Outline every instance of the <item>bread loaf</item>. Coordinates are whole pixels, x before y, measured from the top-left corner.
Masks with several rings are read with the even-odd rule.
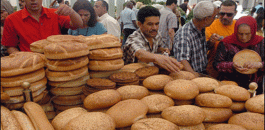
[[[81,86],[86,84],[86,80],[90,79],[90,75],[87,73],[86,75],[74,80],[68,81],[57,81],[59,82],[53,81],[48,81],[48,84],[53,87],[76,87]]]
[[[233,102],[231,107],[229,108],[234,112],[245,112],[246,110],[245,106],[245,102]]]
[[[27,73],[32,72],[44,67],[45,63],[45,59],[44,55],[36,53],[30,52],[19,52],[17,53],[8,55],[10,56],[2,57],[1,60],[1,77],[8,77],[15,76]]]
[[[178,71],[180,72],[170,73],[169,76],[170,76],[175,80],[176,79],[180,79],[191,80],[197,77],[192,73],[188,71]]]
[[[88,66],[89,68],[89,70],[98,71],[112,71],[120,69],[124,66],[124,61],[121,59],[116,59],[112,60],[106,60],[102,61],[96,60],[91,60]]]
[[[174,79],[167,75],[158,74],[160,75],[154,75],[149,77],[145,79],[144,78],[143,85],[143,86],[151,90],[163,90],[165,85],[166,85],[168,82],[173,81],[173,80]]]
[[[148,119],[143,119],[139,120],[136,122],[131,126],[131,130],[142,130],[140,129],[149,130],[179,130],[178,126],[171,122],[167,120],[159,118],[146,118]]]
[[[127,99],[129,100],[124,100],[119,102],[107,110],[109,111],[105,112],[110,115],[114,120],[116,125],[116,128],[120,128],[129,126],[136,122],[137,121],[141,119],[146,117],[146,113],[148,112],[148,107],[146,104],[139,100],[135,99]]]
[[[52,101],[56,104],[61,105],[75,105],[82,104],[83,102],[82,97],[81,99],[82,95],[73,95],[71,96],[58,96],[54,97]]]
[[[140,100],[143,101],[146,105],[147,103],[148,109],[148,113],[157,113],[161,112],[165,109],[171,106],[174,106],[174,101],[169,97],[165,95],[155,94],[154,95],[150,95],[143,98]]]
[[[68,71],[77,69],[87,65],[89,62],[88,58],[87,56],[83,56],[83,57],[74,58],[70,59],[60,60],[50,60],[48,59],[46,63],[47,66],[49,70],[56,71]]]
[[[82,88],[86,86],[84,85],[76,87],[51,87],[51,88],[50,92],[54,95],[59,95],[57,96],[62,95],[74,95],[81,94],[82,92]]]
[[[7,93],[3,92],[1,92],[1,103],[8,101],[10,98],[10,97]]]
[[[24,103],[25,102],[21,102],[21,103],[7,104],[5,104],[6,107],[11,110],[19,109],[23,107]]]
[[[207,107],[220,108],[228,108],[232,105],[232,101],[229,97],[218,94],[206,93],[202,93],[204,94],[199,94],[195,99],[195,104],[199,106]]]
[[[74,70],[70,71],[60,72],[51,71],[47,69],[46,70],[46,77],[51,81],[65,81],[74,80],[86,75],[87,73],[88,75],[88,70],[87,66],[84,66],[84,67]]]
[[[232,124],[218,124],[216,125],[211,126],[206,130],[247,130],[247,129],[241,126]]]
[[[121,47],[122,44],[120,43],[118,38],[110,34],[102,34],[100,35],[94,35],[87,37],[85,37],[85,44],[87,44],[89,49],[90,50],[99,49],[106,48]]]
[[[1,106],[1,126],[3,129],[4,130],[22,130],[22,128],[19,123],[15,117],[11,112],[10,110],[3,106]]]
[[[69,35],[52,35],[47,37],[47,41],[52,43],[65,42],[75,42],[84,43],[85,41],[85,36],[81,35],[77,36]]]
[[[261,95],[258,95],[247,100],[245,104],[245,107],[248,111],[253,112],[264,114],[264,94],[259,94]]]
[[[79,57],[84,56],[89,54],[88,46],[87,45],[82,43],[73,42],[67,41],[69,42],[62,42],[54,44],[50,44],[44,47],[44,55],[45,55],[47,59],[65,59]]]
[[[105,49],[101,49],[91,50],[89,54],[89,59],[98,60],[106,60],[117,59],[121,59],[123,57],[123,53],[121,49],[122,48],[107,48]]]
[[[30,49],[32,52],[43,53],[44,53],[43,48],[47,45],[51,43],[52,42],[50,42],[45,39],[41,39],[43,40],[39,40],[34,42],[30,44]]]
[[[53,127],[57,130],[62,130],[62,129],[68,122],[76,117],[77,117],[83,114],[87,113],[87,112],[84,108],[78,107],[74,108],[72,108],[64,111],[60,113],[56,116],[55,117],[52,121],[51,124],[52,122]]]
[[[234,101],[245,101],[249,99],[250,97],[250,93],[244,88],[239,86],[233,85],[225,85],[221,86],[217,88],[213,91],[215,91],[215,93],[227,96],[233,100]]]
[[[141,99],[146,96],[150,94],[149,93],[148,89],[142,86],[136,85],[125,85],[127,86],[123,86],[117,89],[117,91],[121,94],[121,98],[122,100],[131,99]]]
[[[35,129],[44,130],[54,130],[53,126],[52,126],[47,118],[45,113],[40,105],[36,103],[32,102],[26,102],[24,105],[24,109],[27,114],[32,122],[34,126]]]
[[[45,72],[43,68],[42,68],[38,70],[30,73],[25,74],[12,77],[7,77],[5,78],[1,77],[1,86],[4,87],[11,87],[22,86],[20,85],[24,82],[31,82],[29,83],[35,82],[44,78],[45,76]]]
[[[212,78],[204,77],[199,77],[191,80],[196,83],[198,87],[200,92],[208,92],[213,90],[218,87],[219,87],[219,85],[218,81]]]
[[[119,70],[116,70],[112,71],[89,71],[91,79],[92,78],[93,79],[94,78],[98,78],[107,79],[111,74],[116,73],[121,71]]]
[[[62,112],[60,111],[64,111],[72,108],[79,107],[84,107],[83,104],[71,105],[59,105],[54,103],[54,107],[56,110]]]
[[[179,126],[179,129],[182,130],[206,130],[202,122],[201,124],[190,126]]]
[[[28,116],[24,113],[19,111],[13,110],[11,111],[17,120],[19,124],[22,128],[24,130],[35,130],[35,129],[31,121]]]
[[[212,108],[202,107],[200,108],[204,111],[205,115],[205,120],[202,122],[225,122],[231,117],[233,113],[232,113],[231,109],[227,108]]]

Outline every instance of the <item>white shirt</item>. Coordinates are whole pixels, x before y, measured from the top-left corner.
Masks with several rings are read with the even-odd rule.
[[[112,17],[107,13],[106,13],[100,17],[99,18],[99,22],[102,23],[107,30],[107,33],[110,34],[114,35],[115,36],[120,39],[121,32],[120,25],[117,20]]]

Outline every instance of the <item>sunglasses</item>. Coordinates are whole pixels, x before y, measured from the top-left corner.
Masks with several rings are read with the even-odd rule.
[[[233,16],[234,13],[228,13],[220,12],[219,15],[224,16],[225,16],[225,14],[229,17]]]

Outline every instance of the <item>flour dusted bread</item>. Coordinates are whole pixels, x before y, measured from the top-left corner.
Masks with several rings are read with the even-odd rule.
[[[179,129],[182,130],[205,130],[204,124],[202,123],[201,123],[197,125],[187,126],[179,126]]]
[[[68,41],[69,42],[62,42],[54,44],[50,44],[44,47],[44,55],[45,55],[47,59],[65,59],[79,57],[84,56],[89,54],[88,46],[85,44],[76,42],[72,42]]]
[[[113,35],[109,34],[102,34],[100,35],[94,35],[87,37],[85,37],[85,44],[88,45],[89,50],[99,49],[106,48],[121,47],[122,44],[120,43],[118,38]]]
[[[218,124],[216,125],[211,126],[206,130],[247,130],[247,129],[241,126],[232,124]]]
[[[43,68],[40,69],[30,73],[20,75],[11,77],[7,77],[5,78],[1,77],[1,86],[4,87],[13,87],[22,86],[20,85],[24,82],[31,82],[29,83],[35,82],[44,78],[45,76],[45,72]]]
[[[131,126],[131,130],[179,130],[178,126],[171,122],[167,120],[159,118],[150,118],[146,119],[142,119],[136,122]]]
[[[202,111],[203,110],[205,114],[205,118],[203,122],[225,122],[231,117],[233,113],[232,113],[231,109],[227,108],[213,108],[201,107]]]
[[[124,100],[119,102],[110,108],[108,110],[106,113],[111,116],[114,120],[116,125],[116,128],[120,128],[129,126],[133,124],[135,122],[141,119],[146,117],[146,113],[148,112],[148,106],[144,103],[141,101],[137,99],[127,99],[129,100]]]
[[[75,105],[82,104],[83,102],[82,98],[82,94],[78,94],[80,95],[73,95],[61,96],[57,96],[52,99],[53,103],[60,105]]]
[[[17,120],[11,111],[7,108],[3,106],[1,106],[1,126],[3,129],[4,130],[22,130],[22,128]]]
[[[88,67],[86,66],[83,67],[75,70],[70,71],[60,72],[55,71],[51,71],[47,69],[46,70],[46,77],[51,81],[68,81],[77,79],[83,77],[81,76],[86,76],[84,75],[88,74]]]
[[[43,40],[39,40],[34,42],[30,44],[30,49],[32,52],[43,53],[44,53],[43,48],[47,45],[51,43],[52,42],[50,42],[45,39],[41,39]]]
[[[75,42],[84,43],[85,41],[85,36],[81,35],[77,36],[69,35],[52,35],[48,37],[47,36],[47,41],[52,43],[65,42],[69,42],[67,41],[71,42]]]
[[[242,113],[234,115],[228,120],[228,124],[233,124],[242,126],[247,129],[250,130],[264,130],[264,114],[255,113],[249,112],[245,112],[243,113]]]
[[[93,130],[91,129],[98,130],[115,130],[115,123],[113,119],[107,114],[100,112],[86,112],[71,120],[64,126],[63,130]]]
[[[116,59],[112,60],[106,60],[102,61],[98,60],[91,60],[88,66],[89,68],[89,70],[98,71],[111,71],[121,69],[124,65],[124,61],[121,59]]]
[[[152,66],[146,63],[142,63],[140,62],[138,63],[132,63],[125,65],[122,69],[121,67],[121,71],[131,72],[135,72],[137,69],[142,68],[148,66]]]
[[[230,109],[234,112],[245,112],[246,110],[245,106],[245,102],[236,102],[234,101],[231,106]]]
[[[174,101],[169,97],[165,95],[155,94],[154,95],[150,95],[143,98],[140,100],[143,101],[146,105],[147,103],[148,109],[148,113],[157,113],[161,112],[165,109],[169,107],[174,106]]]
[[[218,94],[210,93],[202,93],[204,94],[199,94],[195,99],[195,104],[199,106],[207,107],[220,108],[228,108],[232,105],[232,101],[229,97]]]
[[[145,79],[144,78],[143,85],[143,86],[151,90],[163,90],[165,85],[169,82],[174,80],[173,79],[172,77],[171,79],[171,77],[167,75],[159,74],[160,75],[155,75],[148,77]]]
[[[23,130],[35,130],[35,129],[31,121],[28,116],[24,113],[20,111],[13,110],[11,111],[12,113],[15,117],[19,123]]]
[[[27,73],[32,72],[44,67],[45,63],[45,59],[44,55],[38,53],[28,52],[17,52],[19,53],[11,54],[10,55],[5,57],[1,57],[1,77],[8,77],[15,76]]]
[[[244,67],[244,64],[247,62],[260,62],[262,61],[260,55],[255,51],[247,49],[243,49],[245,50],[242,50],[236,53],[233,58],[233,62],[238,64],[239,66]],[[241,71],[237,69],[235,69],[239,72],[243,74],[252,74],[257,72],[259,70],[257,69],[250,69],[246,71]]]
[[[172,106],[167,108],[163,110],[161,114],[163,118],[172,122],[179,126],[188,126],[201,124],[204,120],[205,119],[205,115],[203,111],[200,107],[192,105],[184,105],[180,106]]]
[[[72,59],[58,60],[50,60],[48,59],[46,63],[47,66],[49,70],[56,71],[68,71],[77,69],[87,65],[89,62],[88,57],[86,56],[82,56],[84,57],[70,58]]]
[[[221,86],[217,88],[213,91],[215,91],[215,93],[219,94],[224,95],[230,98],[234,101],[245,101],[249,99],[250,98],[250,94],[247,89],[244,88],[239,86],[233,85],[225,85]]]
[[[77,79],[69,81],[48,81],[48,84],[53,87],[76,87],[81,86],[86,84],[86,80],[90,79],[90,76],[87,72],[87,74]]]
[[[32,102],[26,102],[24,105],[24,109],[27,114],[32,122],[34,126],[35,129],[44,130],[54,130],[53,126],[51,124],[47,118],[45,113],[40,105],[36,103]]]
[[[74,87],[51,87],[51,88],[50,92],[54,95],[59,95],[57,96],[62,95],[74,95],[81,94],[82,92],[82,88],[86,86],[84,85],[80,85],[82,86]]]
[[[178,71],[180,72],[170,73],[169,76],[170,76],[175,80],[176,79],[180,79],[191,80],[197,77],[192,73],[187,71]]]
[[[87,113],[87,112],[84,108],[78,107],[74,108],[72,108],[64,111],[60,113],[56,116],[55,117],[52,121],[51,124],[52,122],[53,127],[57,130],[62,130],[63,127],[71,120],[83,114]]]
[[[146,96],[150,94],[149,93],[148,89],[142,86],[136,85],[125,85],[127,86],[123,86],[117,89],[117,91],[121,94],[122,100],[131,99],[141,99]]]
[[[249,99],[246,101],[245,106],[248,111],[253,112],[264,114],[264,94],[259,94],[261,95],[258,95]]]
[[[213,90],[218,87],[219,87],[219,85],[218,81],[212,78],[204,77],[199,77],[191,80],[196,83],[198,87],[200,92],[208,92]]]
[[[101,49],[91,50],[89,54],[89,59],[98,60],[107,60],[116,59],[120,58],[120,60],[123,56],[123,53],[121,49],[122,48],[107,48],[105,49]]]

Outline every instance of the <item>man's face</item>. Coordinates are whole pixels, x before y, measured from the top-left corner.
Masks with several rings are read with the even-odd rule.
[[[28,10],[33,11],[37,11],[41,10],[42,6],[42,0],[25,0],[25,4]]]
[[[225,25],[231,25],[233,23],[233,19],[236,14],[235,7],[236,6],[224,6],[222,5],[219,12],[219,18],[222,24]]]
[[[25,5],[25,1],[23,0],[19,0],[19,3],[20,9],[24,9]]]
[[[215,19],[215,18],[219,11],[216,7],[212,16],[206,18],[205,21],[206,19],[204,26],[206,27],[210,26]]]
[[[102,1],[96,1],[94,5],[94,9],[96,13],[99,17],[101,17],[106,9],[106,8],[102,6]]]
[[[145,18],[145,22],[143,24],[140,22],[138,22],[138,25],[141,30],[147,39],[148,38],[152,38],[156,37],[158,31],[159,23],[159,17],[157,16],[150,16],[152,17],[147,17]]]

